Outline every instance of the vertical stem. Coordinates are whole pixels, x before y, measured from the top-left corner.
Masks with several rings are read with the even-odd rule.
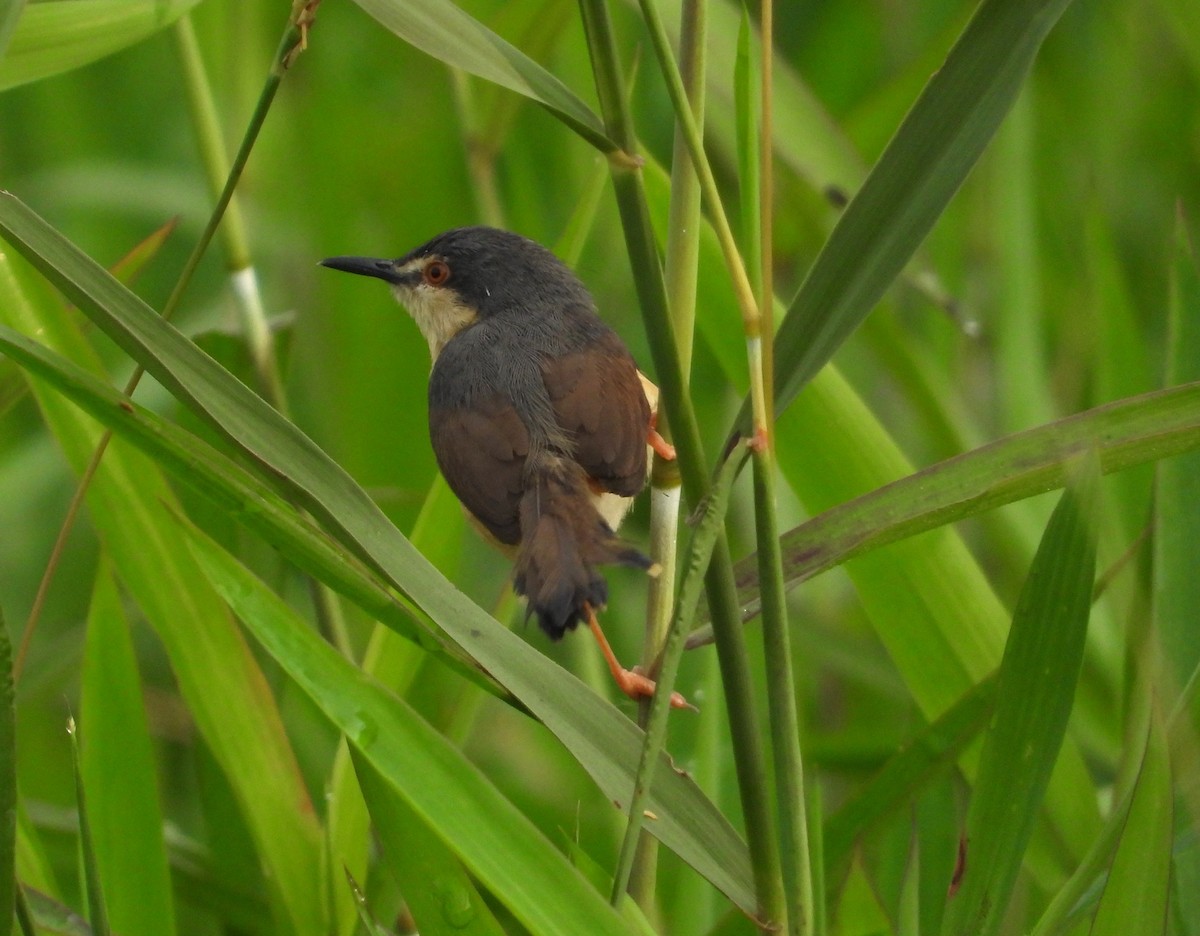
[[[777,509],[775,451],[772,394],[758,392],[773,385],[773,268],[772,233],[773,209],[772,82],[773,0],[763,0],[761,7],[760,203],[759,220],[761,275],[758,305],[761,316],[759,336],[751,336],[751,368],[758,366],[760,375],[754,396],[756,441],[760,442],[754,453],[754,494],[765,657],[784,887],[786,895],[787,931],[794,936],[810,936],[813,931],[813,888],[810,862],[799,721],[782,568]]]
[[[665,258],[665,282],[685,388],[689,381],[694,328],[701,215],[701,192],[681,130],[676,129],[671,175],[671,190]],[[642,659],[642,667],[651,673],[665,646],[675,595],[678,529],[681,500],[680,478],[677,468],[656,455],[652,477],[650,535],[651,556],[661,567],[660,575],[650,580]],[[683,0],[680,17],[680,65],[685,88],[696,124],[703,126],[707,28],[707,0]],[[648,914],[653,907],[658,841],[653,836],[642,833],[629,887],[631,895]],[[639,709],[639,722],[644,728],[649,716],[649,699]],[[666,439],[670,438],[669,420],[662,418],[658,427]]]
[[[635,158],[636,142],[620,85],[616,51],[608,10],[603,0],[579,0],[607,134],[624,150],[610,158],[613,182],[634,277],[662,391],[662,401],[672,429],[684,490],[691,504],[699,504],[709,489],[698,426],[688,398],[640,174]],[[778,848],[770,813],[764,753],[753,702],[754,684],[746,651],[730,552],[724,532],[719,530],[705,581],[724,686],[747,837],[754,872],[760,919],[767,924],[781,917],[783,904]]]

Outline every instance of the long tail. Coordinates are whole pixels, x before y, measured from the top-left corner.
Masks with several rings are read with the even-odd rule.
[[[650,559],[618,538],[593,506],[582,469],[572,462],[548,458],[546,466],[539,466],[533,473],[520,505],[521,544],[515,566],[514,585],[516,592],[528,598],[528,614],[536,614],[541,628],[554,640],[586,619],[586,607],[603,608],[607,599],[607,585],[596,566],[614,564],[650,569]]]

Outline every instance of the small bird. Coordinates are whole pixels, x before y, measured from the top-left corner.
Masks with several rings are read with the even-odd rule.
[[[640,374],[630,353],[616,333],[601,320],[589,291],[567,266],[538,243],[508,231],[478,226],[448,230],[395,260],[341,255],[320,261],[327,268],[383,279],[415,321],[429,345],[432,361],[428,393],[430,439],[442,475],[482,532],[515,560],[513,584],[552,641],[587,620],[621,689],[632,697],[652,695],[655,683],[645,676],[619,666],[594,615],[607,602],[607,584],[597,567],[614,563],[653,571],[648,557],[618,538],[615,531],[648,477],[648,443],[668,458],[675,454],[653,428],[658,389]],[[687,704],[675,693],[672,704]]]

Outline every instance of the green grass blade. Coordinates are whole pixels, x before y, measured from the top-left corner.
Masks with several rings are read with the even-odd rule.
[[[354,0],[360,7],[393,33],[437,60],[507,88],[539,103],[602,152],[613,152],[619,147],[606,136],[601,121],[582,100],[547,70],[448,0]]]
[[[378,520],[364,517],[356,505],[369,502],[357,486],[343,517],[370,533],[371,548],[398,581],[409,583],[422,600],[416,603],[444,627],[447,635],[469,650],[491,674],[533,710],[579,761],[610,799],[625,802],[633,785],[642,736],[635,726],[555,664],[503,628],[459,593],[380,515]],[[131,413],[118,393],[19,335],[0,328],[0,344],[5,352],[53,383],[108,426],[154,454],[162,466],[264,536],[305,569],[346,594],[390,626],[418,634],[390,594],[367,571],[336,551],[326,536],[298,523],[276,495],[257,481],[247,485],[245,472],[200,441],[134,405]],[[692,781],[664,764],[652,789],[649,808],[660,817],[649,830],[743,909],[752,913],[754,902],[747,852],[732,827]],[[247,411],[262,404],[230,377],[219,385],[236,398],[244,394]],[[274,432],[287,425],[268,408],[262,413]],[[314,487],[327,504],[339,500],[335,491]],[[396,556],[411,557],[403,575]]]
[[[0,90],[40,79],[79,67],[141,41],[173,23],[180,16],[197,4],[199,0],[49,0],[26,5],[16,24],[7,53],[0,61]]]
[[[1200,471],[1187,472],[1193,450],[1200,446],[1200,380],[1196,382],[1111,403],[997,441],[939,463],[830,509],[782,535],[786,581],[789,589],[853,557],[892,543],[1062,486],[1065,482],[1064,461],[1093,445],[1097,447],[1103,473],[1108,474],[1151,461],[1175,457],[1160,467],[1180,476],[1183,484],[1195,484]],[[750,616],[757,612],[758,575],[755,556],[746,557],[736,565],[740,601]],[[690,645],[703,643],[704,634],[696,634]],[[1186,634],[1194,640],[1193,627]]]
[[[1017,604],[998,679],[995,714],[985,739],[965,832],[964,859],[957,891],[950,897],[941,931],[948,936],[988,936],[999,931],[1051,774],[1062,747],[1081,665],[1092,599],[1096,547],[1094,506],[1099,473],[1093,457],[1087,457],[1077,481],[1066,489],[1046,529]]]
[[[1012,104],[1043,40],[1071,0],[985,0],[941,67],[927,85],[857,194],[850,202],[802,284],[776,337],[776,409],[781,413],[865,317],[909,261],[979,157]]]
[[[192,527],[189,541],[196,560],[251,633],[403,800],[452,849],[482,884],[534,933],[623,933],[620,917],[526,818],[456,749],[430,727],[414,710],[356,669],[328,645],[280,599],[212,541]]]
[[[95,581],[87,628],[80,721],[85,734],[80,770],[92,809],[90,822],[96,858],[112,928],[123,936],[167,936],[175,931],[173,903],[166,856],[154,758],[140,689],[141,683],[128,624],[108,564],[102,562]]]
[[[1091,936],[1147,936],[1166,932],[1174,839],[1174,797],[1166,732],[1156,703],[1153,710],[1144,754],[1125,825],[1091,929]]]
[[[249,648],[214,591],[187,557],[186,544],[166,509],[177,502],[156,464],[117,439],[108,451],[87,495],[89,514],[120,579],[162,640],[186,706],[236,793],[273,889],[277,910],[300,934],[321,930],[320,892],[317,887],[320,837],[311,804],[266,681]],[[14,261],[0,263],[0,315],[59,349],[92,373],[103,372],[91,347],[83,340],[71,317],[55,298],[22,289]],[[34,397],[71,465],[79,471],[95,450],[100,434],[97,424],[48,387],[34,383]]]
[[[100,877],[91,827],[91,820],[83,780],[78,732],[75,720],[70,718],[67,729],[71,744],[76,796],[76,812],[79,828],[79,843],[83,873],[83,886],[88,908],[88,918],[92,931],[98,936],[110,936],[111,931],[109,923],[103,887]]]
[[[430,936],[502,936],[503,931],[454,853],[365,756],[352,747],[354,768],[382,847],[385,863],[396,877],[408,907],[421,932]]]
[[[12,653],[2,609],[0,609],[0,936],[9,936],[14,918],[16,894],[17,797],[16,777],[14,689],[12,670]]]
[[[1154,529],[1153,591],[1155,626],[1163,649],[1164,669],[1170,680],[1168,694],[1163,696],[1170,708],[1174,703],[1174,693],[1185,687],[1200,664],[1200,576],[1195,575],[1195,544],[1200,543],[1200,452],[1192,451],[1157,465]],[[1169,386],[1200,379],[1200,278],[1194,249],[1182,220],[1177,224],[1171,298],[1168,316],[1168,355],[1166,381]]]

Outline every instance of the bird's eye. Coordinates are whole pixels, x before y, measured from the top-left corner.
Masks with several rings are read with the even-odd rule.
[[[433,260],[426,265],[423,270],[423,276],[424,280],[428,285],[436,287],[441,286],[446,283],[449,278],[451,273],[450,268],[447,263],[441,260]]]

